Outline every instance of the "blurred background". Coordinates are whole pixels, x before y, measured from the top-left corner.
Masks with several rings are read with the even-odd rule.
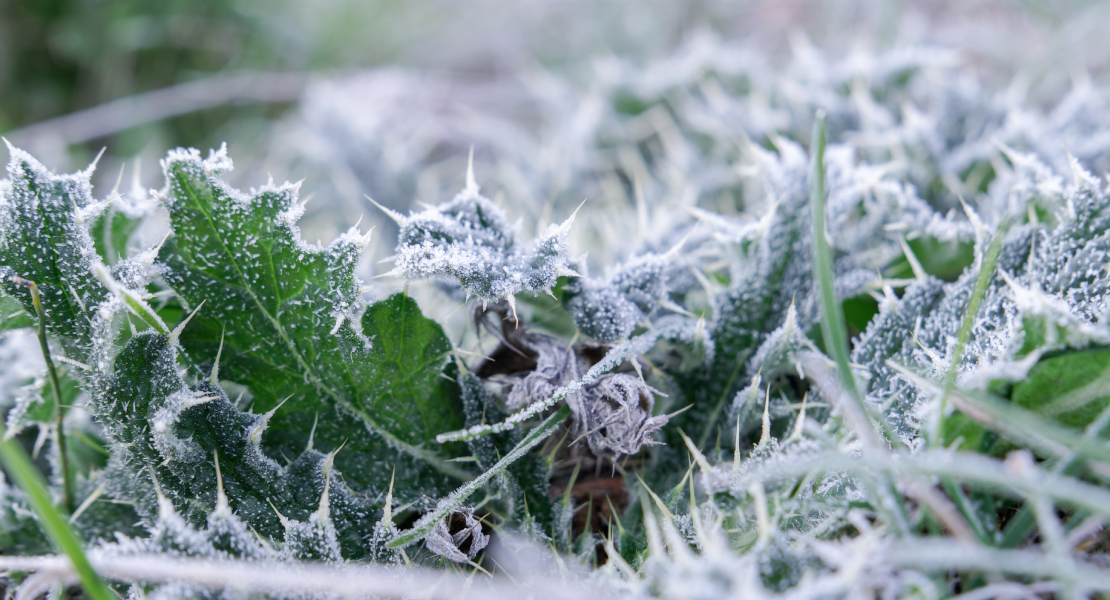
[[[569,174],[591,158],[574,156],[576,145],[558,141],[573,134],[598,135],[589,109],[601,82],[620,81],[629,68],[684,69],[669,58],[696,55],[697,40],[711,39],[770,72],[814,54],[835,61],[907,48],[944,48],[987,89],[1019,89],[1028,103],[1051,107],[1079,82],[1104,89],[1110,67],[1110,2],[1025,0],[900,1],[753,0],[749,1],[477,0],[163,0],[0,0],[0,133],[59,172],[83,168],[104,148],[96,177],[98,195],[106,195],[122,174],[139,189],[161,187],[156,161],[174,146],[213,148],[226,141],[237,168],[229,180],[245,188],[275,179],[305,180],[303,193],[314,195],[302,224],[306,239],[328,241],[364,216],[378,228],[372,259],[390,255],[393,227],[363,196],[403,211],[415,201],[440,202],[459,188],[469,146],[476,147],[479,182],[515,216],[527,216],[525,228],[564,218],[587,193],[606,195],[604,183],[585,189]],[[367,277],[388,270],[369,261]]]
[[[941,213],[958,207],[959,189],[974,207],[995,174],[999,142],[1036,152],[1065,173],[1069,153],[1099,175],[1110,170],[1110,2],[1090,0],[635,0],[160,0],[0,0],[0,134],[59,173],[83,169],[103,150],[94,178],[96,196],[106,198],[117,185],[124,194],[111,209],[142,223],[125,247],[104,254],[105,261],[161,241],[167,225],[148,192],[163,186],[158,160],[177,145],[207,150],[225,143],[237,169],[225,176],[239,188],[303,179],[301,194],[312,198],[299,224],[305,240],[326,243],[355,224],[376,230],[360,275],[374,284],[366,298],[380,298],[406,284],[386,274],[397,228],[367,197],[400,212],[448,200],[462,187],[471,147],[481,191],[504,208],[525,242],[547,224],[563,221],[587,198],[571,233],[570,248],[595,277],[636,253],[666,250],[679,241],[693,220],[723,215],[740,224],[754,212],[738,147],[744,138],[771,148],[778,136],[806,143],[815,107],[829,108],[831,142],[844,142],[894,180],[905,182]],[[469,347],[467,314],[457,287],[420,282],[409,289],[427,313],[441,321],[458,347]],[[29,331],[0,337],[0,403],[41,367]],[[687,256],[711,273],[729,257]],[[115,212],[95,239],[109,242]],[[855,129],[855,139],[837,137]]]

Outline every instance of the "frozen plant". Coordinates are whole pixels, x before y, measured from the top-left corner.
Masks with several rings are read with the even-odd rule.
[[[772,69],[739,47],[702,35],[655,63],[603,60],[590,77],[519,90],[514,102],[537,107],[530,125],[493,114],[479,156],[493,148],[499,165],[471,164],[461,191],[429,185],[437,197],[407,216],[387,208],[398,229],[391,270],[372,288],[365,283],[373,240],[355,227],[325,245],[302,240],[300,185],[271,182],[246,192],[228,185],[229,152],[175,149],[163,159],[161,189],[97,199],[87,170],[60,176],[15,147],[0,192],[0,331],[5,345],[40,340],[44,366],[19,364],[19,392],[6,399],[5,479],[0,480],[0,564],[23,597],[81,578],[86,593],[101,600],[93,570],[130,597],[277,597],[421,596],[437,568],[449,595],[702,598],[1087,597],[1110,593],[1110,392],[1110,191],[1104,176],[1110,116],[1105,93],[1084,82],[1050,111],[988,89],[935,47],[830,60],[802,43],[792,63]],[[132,231],[159,210],[171,229],[161,244],[131,249]],[[380,172],[438,175],[429,152]],[[408,122],[384,122],[375,131],[400,144]],[[521,574],[521,562],[556,564],[557,570]],[[421,147],[436,148],[435,133],[423,133]],[[553,214],[578,214],[549,226]]]

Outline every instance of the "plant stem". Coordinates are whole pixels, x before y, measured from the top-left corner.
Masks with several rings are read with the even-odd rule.
[[[64,412],[61,395],[59,379],[51,356],[46,335],[46,322],[45,315],[37,283],[14,275],[11,282],[29,289],[32,296],[32,301],[38,317],[38,337],[53,392],[55,408],[56,436],[60,457],[63,485],[63,506],[67,512],[72,513],[73,509],[73,491],[67,453],[66,439],[63,424]]]

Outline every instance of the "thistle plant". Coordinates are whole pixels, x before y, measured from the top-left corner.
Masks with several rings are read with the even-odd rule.
[[[171,150],[163,160],[161,189],[97,199],[90,182],[94,168],[60,176],[14,146],[0,193],[0,326],[14,345],[20,330],[38,328],[49,368],[10,395],[3,459],[14,485],[0,485],[0,565],[21,594],[58,593],[78,576],[85,593],[100,600],[103,584],[128,597],[513,595],[669,597],[1097,597],[1110,593],[1110,506],[1109,271],[1110,193],[1104,176],[1110,120],[1103,97],[1083,89],[1050,112],[989,93],[930,48],[832,65],[803,60],[780,71],[763,69],[723,42],[698,37],[668,62],[601,69],[583,89],[579,116],[539,111],[539,136],[577,123],[574,135],[552,136],[568,161],[552,167],[536,144],[503,149],[496,135],[474,144],[501,153],[497,170],[472,153],[462,186],[409,213],[382,207],[399,234],[383,242],[354,226],[326,245],[306,243],[297,224],[307,210],[298,184],[267,184],[244,192],[228,184],[229,151]],[[389,255],[393,267],[371,286],[367,254]],[[136,232],[169,224],[161,243],[139,248]],[[481,190],[520,192],[513,205]],[[1070,155],[1053,140],[1079,134]],[[415,160],[410,172],[439,168]]]

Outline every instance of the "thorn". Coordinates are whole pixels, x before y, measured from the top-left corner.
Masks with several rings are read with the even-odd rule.
[[[226,328],[222,328],[221,333],[221,339],[217,354],[209,379],[210,383],[214,385],[218,385],[219,363],[221,358]]]
[[[515,296],[509,295],[506,299],[510,306],[513,316],[515,327],[519,329],[519,319],[516,307]]]
[[[321,469],[325,481],[323,493],[322,493],[317,513],[319,519],[322,520],[329,518],[329,492],[331,477],[331,471],[334,457],[342,448],[347,443],[346,439],[341,446],[328,454],[323,463]]]
[[[314,422],[312,427],[310,431],[310,435],[305,451],[306,452],[313,450],[314,433],[317,426],[318,418],[318,411],[314,416]]]
[[[899,236],[898,239],[904,254],[911,267],[911,269],[917,281],[925,281],[928,277],[928,275],[903,236]]]
[[[693,456],[695,461],[703,472],[708,473],[710,472],[712,468],[705,457],[698,449],[692,440],[680,429],[679,432],[689,450]]]
[[[120,170],[115,183],[112,190],[109,194],[109,198],[115,198],[119,197],[119,188],[126,166],[125,162],[121,164]]]
[[[962,196],[958,196],[965,214],[972,226],[978,240],[986,240],[987,238],[985,227],[975,210],[968,205]]]
[[[142,189],[141,180],[141,158],[135,158],[135,166],[132,175],[132,194],[136,196],[140,194]]]
[[[267,500],[271,507],[277,515],[281,523],[285,529],[288,529],[291,525],[290,521],[277,509],[271,501]]]
[[[808,391],[803,396],[802,405],[794,427],[789,439],[801,439],[805,420],[808,397]]]
[[[217,503],[214,511],[218,513],[226,512],[230,512],[228,499],[224,490],[221,470],[218,455],[218,450],[214,450],[214,461],[217,479]]]
[[[685,407],[665,416],[669,419],[673,418],[678,415],[688,410],[694,406],[694,402]]]
[[[195,406],[201,405],[217,399],[221,396],[218,395],[208,395],[204,396],[198,396],[187,399],[183,402],[183,408],[191,408]]]
[[[394,465],[393,473],[391,475],[391,479],[384,505],[382,522],[383,524],[387,523],[392,525],[392,499],[396,468]]]
[[[740,437],[741,417],[740,411],[738,409],[736,417],[736,424],[734,444],[733,473],[739,472],[741,461],[741,454],[739,444]]]
[[[165,242],[170,236],[174,232],[170,229],[164,236],[160,242],[150,251],[152,258],[157,256],[163,246]]]
[[[91,175],[95,170],[97,166],[99,161],[104,154],[106,150],[106,146],[102,147],[94,159],[86,169],[86,173]]]
[[[479,187],[476,183],[473,167],[474,147],[475,146],[471,145],[469,153],[467,170],[466,175],[466,190],[477,193],[479,191]]]
[[[77,508],[69,519],[69,524],[72,525],[83,513],[94,502],[107,491],[101,487],[97,487]]]
[[[367,199],[382,211],[399,225],[404,225],[406,219],[403,215],[380,204],[369,196],[367,195],[363,195]]]
[[[373,234],[375,230],[376,226],[371,226],[366,233],[360,236],[359,242],[364,249],[368,247],[372,239]],[[360,222],[362,218],[360,215]]]
[[[333,465],[334,458],[338,453],[345,445],[350,439],[345,439],[343,443],[337,448],[328,454],[325,459],[323,463],[322,468],[326,475],[330,475],[331,470]]]
[[[662,258],[672,258],[676,256],[692,235],[702,223],[699,221],[694,224],[678,243],[677,243],[670,249],[662,255]]]
[[[199,304],[196,309],[170,333],[169,338],[171,344],[176,344],[181,333],[185,327],[193,317],[199,311],[206,301],[206,299]]]
[[[564,235],[568,234],[573,223],[580,209],[584,206],[588,199],[584,199],[571,215],[561,224],[556,228],[555,233],[558,235]],[[572,276],[579,276],[575,272]]]
[[[249,438],[250,443],[255,444],[260,443],[261,436],[265,429],[269,421],[276,412],[279,409],[292,397],[292,393],[284,399],[276,406],[261,417],[261,422],[250,431]]]
[[[769,403],[770,387],[769,385],[765,397],[765,403],[762,418],[762,426],[761,437],[758,443],[759,446],[763,446],[770,441],[770,430]]]

